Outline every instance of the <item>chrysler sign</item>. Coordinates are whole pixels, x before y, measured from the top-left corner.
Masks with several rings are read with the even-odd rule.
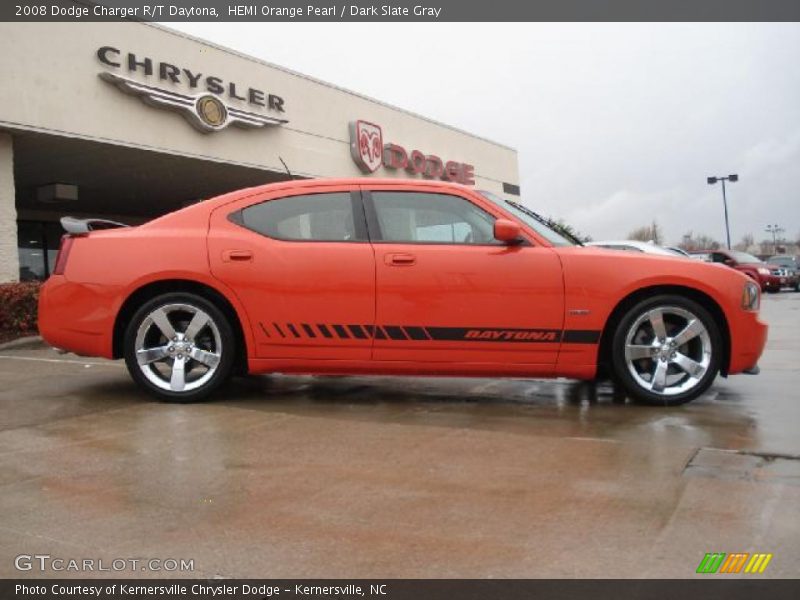
[[[359,120],[350,123],[350,145],[352,158],[364,173],[374,173],[380,166],[392,170],[404,170],[409,173],[431,179],[442,179],[466,185],[474,185],[474,165],[450,160],[445,161],[435,154],[428,154],[416,149],[409,150],[402,146],[392,143],[384,143],[381,126],[368,122]]]
[[[288,122],[282,115],[285,111],[283,97],[252,87],[244,88],[233,82],[226,82],[221,78],[146,57],[140,57],[130,52],[125,55],[116,47],[104,46],[97,49],[96,56],[102,64],[115,70],[127,69],[129,73],[143,76],[150,81],[157,78],[159,85],[125,76],[111,70],[105,70],[99,73],[100,78],[129,94],[138,96],[149,105],[171,109],[179,112],[200,131],[206,133],[218,131],[232,125],[247,128],[257,128],[284,124]],[[240,107],[245,104],[256,110],[246,110]]]

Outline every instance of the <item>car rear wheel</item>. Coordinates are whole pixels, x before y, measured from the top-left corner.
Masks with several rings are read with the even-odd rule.
[[[235,351],[233,330],[222,312],[208,300],[191,293],[170,293],[153,298],[140,307],[127,326],[124,341],[124,355],[127,367],[134,380],[147,391],[164,400],[176,402],[189,402],[204,398],[226,380],[231,371]]]
[[[715,320],[703,306],[687,298],[674,295],[661,295],[638,303],[621,320],[615,332],[612,344],[612,361],[616,378],[634,400],[653,405],[673,406],[688,402],[699,396],[711,385],[719,370],[722,348],[722,338]]]

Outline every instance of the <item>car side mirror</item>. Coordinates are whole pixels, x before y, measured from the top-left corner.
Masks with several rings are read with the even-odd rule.
[[[508,244],[514,244],[522,241],[521,232],[521,228],[519,224],[513,221],[506,219],[497,219],[494,224],[494,238]]]
[[[734,265],[735,267],[735,261],[731,259],[726,259],[723,261],[725,265],[733,267]]]

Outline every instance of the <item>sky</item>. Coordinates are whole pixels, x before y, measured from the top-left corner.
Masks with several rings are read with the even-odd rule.
[[[732,243],[751,233],[758,240],[770,238],[764,227],[778,223],[786,240],[800,239],[800,24],[728,24],[342,23],[170,23],[165,25],[517,148],[523,202],[539,212],[563,220],[596,240],[625,238],[632,229],[657,221],[668,243],[678,243],[685,232],[704,233],[724,243],[725,235],[721,188],[706,184],[707,176],[737,173],[741,180],[727,187]],[[364,52],[358,40],[374,43],[375,52]]]

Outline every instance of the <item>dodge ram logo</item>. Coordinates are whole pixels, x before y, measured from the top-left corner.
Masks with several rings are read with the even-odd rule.
[[[351,152],[354,160],[359,167],[366,173],[371,173],[376,171],[381,164],[383,155],[383,144],[381,128],[377,125],[364,121],[359,120],[350,124]]]
[[[404,147],[395,143],[384,144],[381,127],[373,123],[358,120],[350,123],[350,145],[352,158],[362,171],[367,174],[374,173],[382,164],[384,168],[393,171],[404,171],[411,175],[416,175],[429,179],[439,179],[467,185],[475,185],[474,165],[450,160],[444,161],[438,155],[424,153],[416,149],[408,150]]]

